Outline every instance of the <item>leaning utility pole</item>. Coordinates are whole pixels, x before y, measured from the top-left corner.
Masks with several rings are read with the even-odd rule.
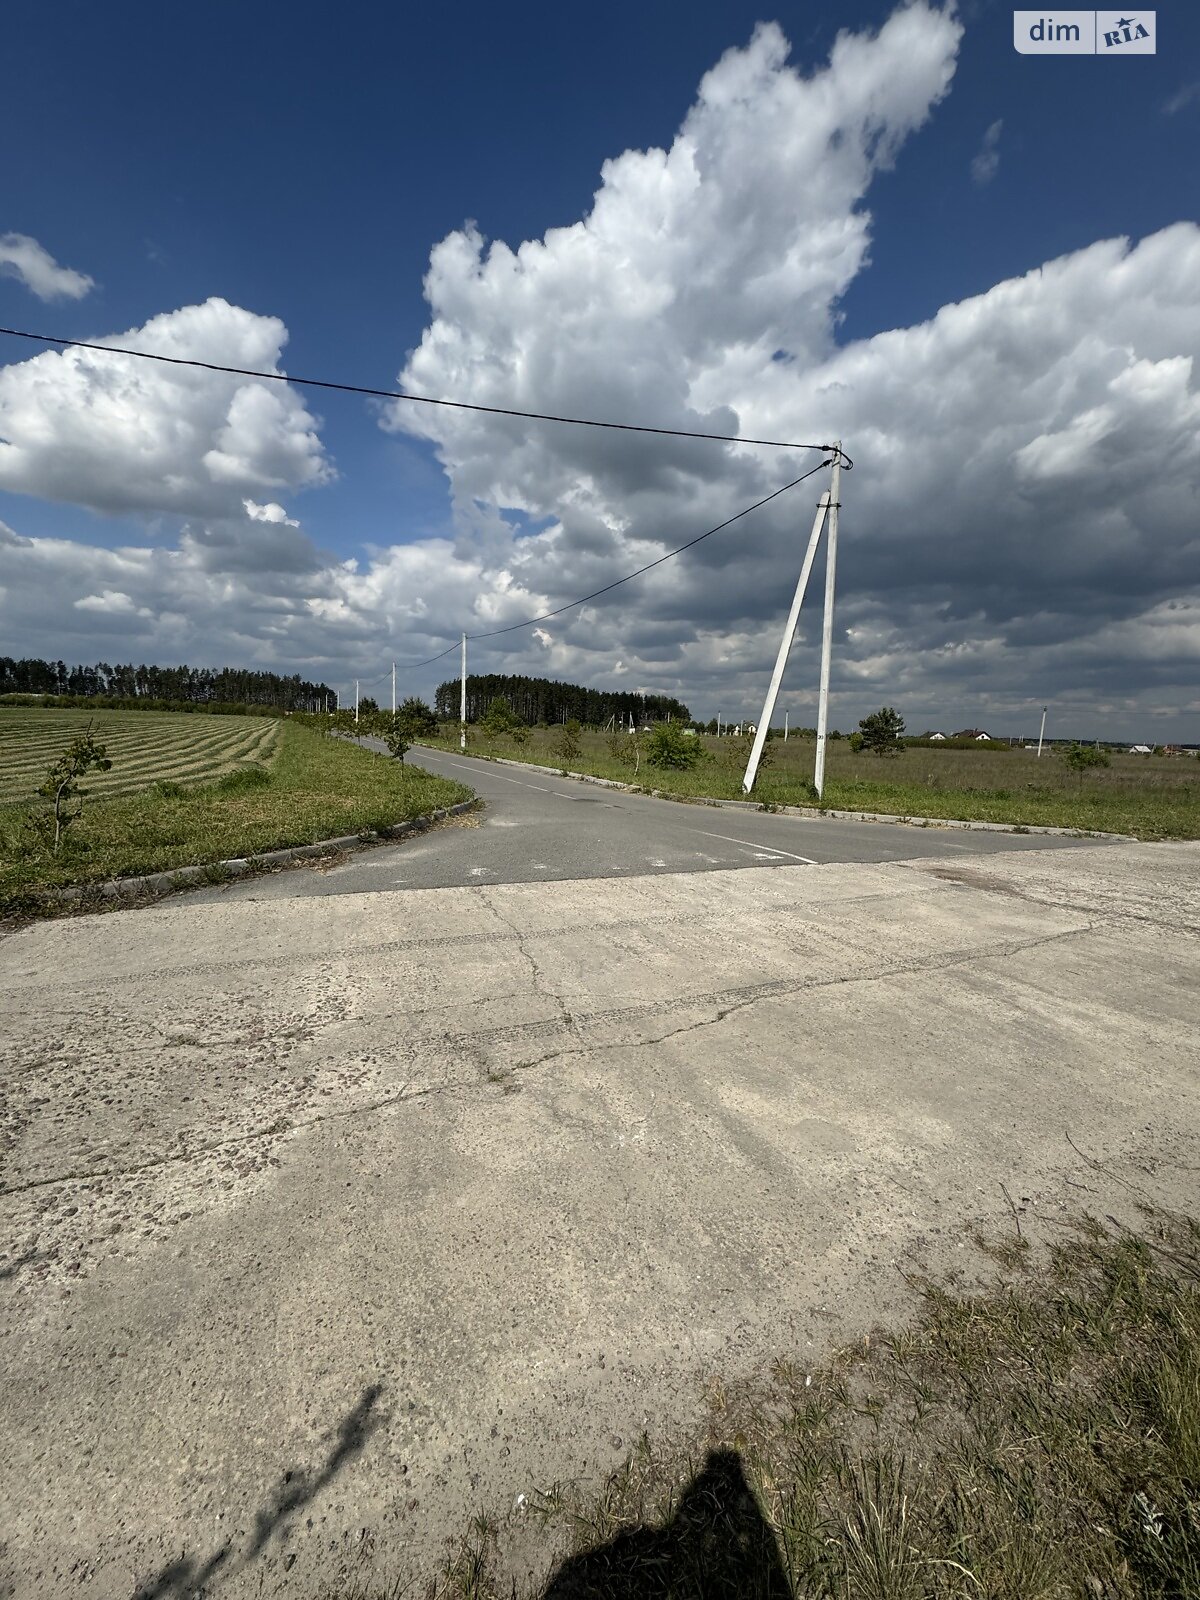
[[[358,725],[359,719],[359,680],[355,679],[355,724]]]
[[[786,665],[793,641],[806,588],[825,523],[828,517],[828,535],[826,553],[826,574],[814,787],[818,798],[823,792],[826,745],[826,734],[836,572],[836,557],[842,452],[840,441],[831,448],[833,452],[831,488],[820,497],[802,568],[743,780],[743,791],[748,794],[752,791]],[[787,730],[787,716],[785,712],[785,738]]]
[[[1037,753],[1039,759],[1042,752],[1045,726],[1046,721],[1047,707],[1043,706],[1043,711],[1039,736]]]
[[[743,791],[749,795],[753,787],[787,661],[792,645],[804,596],[821,534],[830,505],[832,491],[826,491],[819,500],[803,564],[787,621],[743,780]]]
[[[829,680],[830,676],[835,585],[841,462],[841,442],[837,440],[831,480],[829,527],[826,552],[826,576],[816,754],[814,786],[818,800],[823,795],[825,762]]]
[[[460,750],[465,752],[467,745],[467,635],[464,630],[461,639],[461,684],[460,707]]]

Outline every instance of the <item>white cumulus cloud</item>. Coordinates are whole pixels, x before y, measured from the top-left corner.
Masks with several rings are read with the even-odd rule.
[[[0,369],[0,488],[113,513],[135,512],[217,516],[239,513],[246,496],[314,486],[330,481],[334,473],[318,434],[318,423],[287,385],[155,363],[123,355],[71,348],[43,353]],[[154,317],[141,327],[99,342],[269,372],[277,371],[287,333],[282,322],[215,299]]]
[[[838,673],[857,702],[903,685],[917,714],[997,706],[1005,716],[1067,684],[1063,662],[1078,662],[1078,703],[1151,682],[1160,699],[1166,665],[1098,664],[1083,645],[1095,631],[1195,588],[1198,439],[1194,361],[1200,350],[1200,229],[1181,223],[1139,243],[1112,239],[1034,269],[917,325],[838,345],[838,297],[869,260],[869,183],[931,115],[952,77],[960,29],[949,13],[919,2],[898,10],[876,35],[840,35],[827,66],[807,76],[790,66],[780,29],[766,26],[714,66],[669,150],[630,151],[605,165],[592,210],[579,222],[513,248],[462,228],[433,249],[426,285],[430,324],[399,378],[403,386],[497,404],[772,438],[845,439],[858,464],[844,479]],[[431,411],[418,416],[397,404],[386,423],[437,440],[467,548],[558,605],[640,565],[757,498],[813,459]],[[622,590],[560,620],[555,659],[580,676],[609,674],[618,659],[704,705],[715,694],[761,694],[814,496],[806,488]],[[812,679],[811,628],[804,622],[792,682]]]
[[[298,520],[289,518],[284,507],[276,503],[259,504],[247,497],[243,502],[244,509],[252,520],[298,528],[300,524]]]
[[[84,273],[58,265],[52,255],[35,239],[19,232],[0,233],[0,274],[16,278],[41,300],[68,299],[78,300],[84,297],[94,285],[94,280]]]

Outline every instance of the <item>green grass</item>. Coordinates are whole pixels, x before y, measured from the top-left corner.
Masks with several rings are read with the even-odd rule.
[[[1009,1269],[993,1289],[969,1295],[922,1283],[922,1312],[911,1327],[878,1331],[821,1368],[780,1360],[769,1377],[710,1389],[707,1423],[686,1442],[639,1443],[599,1491],[556,1485],[532,1493],[527,1511],[476,1520],[428,1593],[460,1600],[538,1594],[599,1600],[769,1600],[1182,1600],[1200,1595],[1200,1230],[1189,1221],[1148,1214],[1143,1234],[1107,1230],[1085,1217],[1063,1246],[1033,1266],[1020,1236],[995,1251]],[[505,1573],[504,1554],[519,1516],[541,1518],[541,1547],[566,1556],[547,1585],[520,1588]]]
[[[1110,768],[1095,769],[1079,779],[1058,756],[1015,749],[962,750],[910,749],[895,757],[854,754],[844,740],[828,743],[824,808],[871,811],[893,815],[985,821],[1018,826],[1052,826],[1075,830],[1124,833],[1147,839],[1200,838],[1200,762],[1193,756],[1148,758],[1114,754]],[[684,798],[740,799],[748,745],[740,739],[700,738],[706,758],[693,770],[675,771],[633,766],[613,753],[610,736],[584,732],[579,756],[569,762],[570,769],[656,789]],[[753,798],[763,805],[812,805],[813,740],[797,738],[769,741],[770,760],[760,771]],[[473,728],[469,751],[561,768],[555,747],[560,730],[531,730],[527,742],[518,748],[507,737],[488,741]],[[457,731],[434,743],[457,749]]]
[[[286,720],[269,725],[275,748],[268,765],[241,766],[203,784],[184,784],[169,773],[157,780],[152,768],[143,766],[144,785],[137,792],[104,797],[98,782],[57,858],[48,853],[25,823],[30,804],[0,805],[0,911],[29,908],[43,889],[257,855],[273,848],[317,842],[325,838],[373,831],[472,797],[469,788]],[[121,757],[115,739],[109,746],[116,775]],[[135,721],[158,721],[153,714],[130,714]],[[45,713],[66,721],[68,713]],[[74,733],[64,728],[63,743]],[[191,726],[198,719],[180,717]]]
[[[32,800],[52,761],[91,721],[95,738],[104,745],[113,764],[111,771],[91,774],[87,787],[97,796],[111,797],[138,792],[161,780],[187,785],[201,784],[240,768],[269,762],[276,748],[280,726],[279,720],[215,715],[202,718],[169,713],[11,707],[0,707],[0,803]]]

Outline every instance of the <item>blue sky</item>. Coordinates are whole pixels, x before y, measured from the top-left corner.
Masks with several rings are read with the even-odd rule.
[[[95,280],[88,294],[42,301],[16,276],[0,274],[0,322],[81,337],[113,335],[212,297],[287,325],[285,369],[391,386],[434,318],[421,290],[433,246],[472,219],[484,237],[516,246],[588,216],[604,162],[626,151],[671,146],[706,74],[730,48],[745,49],[758,20],[778,22],[802,76],[822,71],[840,28],[858,34],[881,28],[896,8],[885,4],[672,7],[619,4],[597,8],[463,6],[451,20],[433,8],[210,6],[200,17],[155,6],[25,8],[10,22],[2,76],[7,118],[24,154],[0,175],[0,231],[35,239],[54,260]],[[1108,238],[1139,240],[1194,216],[1200,132],[1200,7],[1158,6],[1159,54],[1125,61],[1016,55],[1010,8],[974,1],[960,7],[951,83],[898,138],[893,164],[872,171],[844,215],[870,213],[869,255],[828,296],[835,350],[928,322],[943,308]],[[383,430],[375,406],[324,395],[305,398],[337,480],[298,479],[273,496],[325,559],[370,561],[370,551],[443,538],[451,559],[487,552],[493,572],[514,570],[462,507],[495,491],[512,527],[546,526],[559,512],[488,477],[489,444]],[[716,642],[701,666],[654,639],[616,638],[552,667],[663,683],[706,711],[726,672],[752,700],[778,603],[747,605],[724,621],[740,642],[731,661]],[[169,546],[183,524],[176,505],[141,495],[136,511],[49,484],[50,493],[0,492],[0,518],[17,537],[109,546]],[[333,675],[429,643],[384,608],[376,637],[366,624],[341,640],[260,640],[250,624],[235,638],[265,661],[310,652]],[[1136,722],[1143,713],[1184,736],[1183,668],[1164,674],[1159,652],[1147,670],[1145,702],[1125,705],[1091,668],[1078,674],[1076,714]],[[600,372],[545,401],[657,420],[662,398]],[[568,522],[552,553],[553,581],[520,587],[558,601],[624,569],[621,539],[607,551],[616,567],[567,558],[584,533]],[[1013,603],[980,622],[985,639],[1001,629],[1010,648],[1013,694],[991,700],[995,715],[1015,717],[1048,689],[1025,681]],[[19,639],[29,653],[112,652],[98,601],[58,637]],[[916,714],[981,721],[987,706],[946,678],[914,686]],[[750,482],[735,474],[724,497],[709,475],[676,524],[655,512],[653,534],[698,531],[709,503],[727,512]],[[771,212],[797,206],[795,176],[773,192],[766,172],[747,199],[750,222],[773,248]],[[1195,587],[1179,550],[1177,574],[1143,596],[1148,610]],[[953,646],[990,580],[977,569],[956,581],[978,585],[970,605],[951,597]],[[602,516],[628,534],[621,475],[608,484]],[[1098,623],[1119,627],[1132,621],[1111,599],[1089,595]],[[859,674],[863,700],[878,700],[890,674]],[[848,599],[881,602],[851,564]],[[0,339],[0,362],[26,363],[31,350]],[[505,393],[504,357],[496,353],[492,403]],[[519,405],[540,403],[510,370]],[[858,709],[855,684],[844,685],[846,716]],[[212,633],[210,659],[236,642]],[[473,330],[498,351],[509,335]],[[425,368],[447,384],[466,370]],[[993,127],[994,163],[977,161]],[[1170,359],[1151,337],[1147,360]],[[829,348],[792,359],[828,361]],[[716,641],[723,620],[704,618]]]

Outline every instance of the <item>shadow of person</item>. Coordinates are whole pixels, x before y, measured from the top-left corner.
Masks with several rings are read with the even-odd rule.
[[[639,1528],[623,1532],[607,1544],[566,1560],[552,1575],[542,1600],[698,1600],[791,1600],[791,1592],[773,1535],[747,1482],[740,1457],[734,1450],[711,1451],[701,1472],[688,1484],[671,1519],[658,1528]]]

